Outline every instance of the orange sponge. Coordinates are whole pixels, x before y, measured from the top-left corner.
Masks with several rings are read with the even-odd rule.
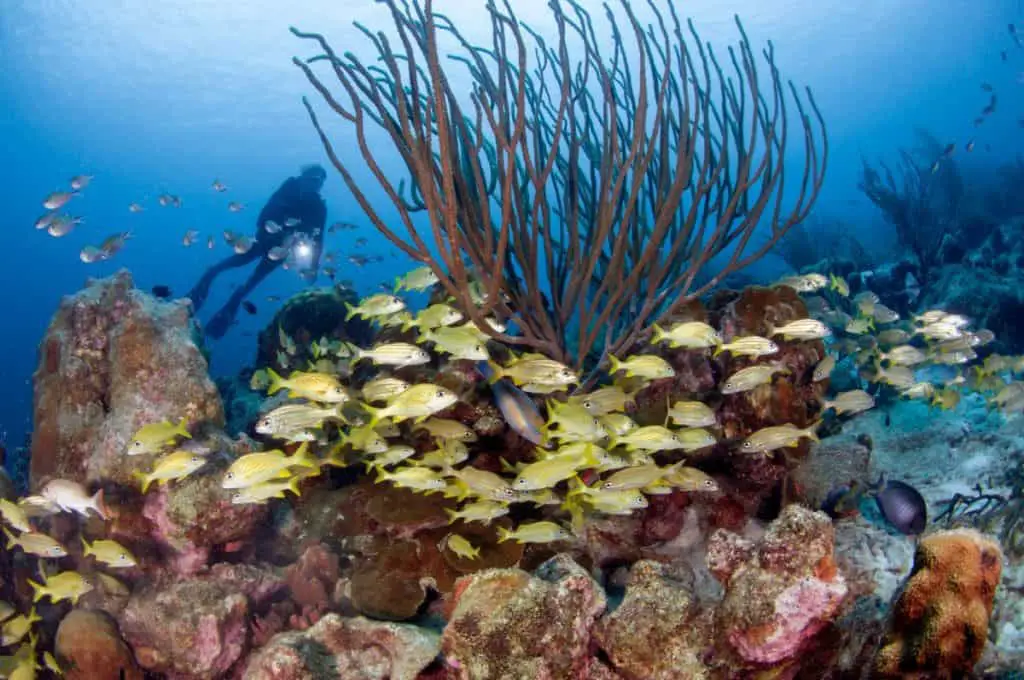
[[[922,539],[915,554],[914,567],[895,603],[887,634],[876,656],[874,664],[875,677],[890,678],[950,678],[969,673],[980,657],[986,641],[995,592],[1001,576],[1002,553],[998,543],[971,529],[957,529],[933,534]]]

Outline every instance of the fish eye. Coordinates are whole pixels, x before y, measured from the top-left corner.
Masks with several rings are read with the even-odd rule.
[[[198,456],[194,456],[190,459],[192,463],[196,463],[200,461],[200,457]]]
[[[127,561],[128,559],[127,555],[125,553],[121,553],[119,556],[119,559],[123,561]]]
[[[136,448],[140,448],[143,444],[141,440],[136,440],[132,442],[132,446]]]
[[[437,397],[442,398],[445,396],[445,392],[442,390],[438,390],[436,394]]]
[[[584,400],[581,404],[584,408],[589,410],[594,405],[592,401],[590,400]]]
[[[612,488],[613,484],[610,482],[604,482],[601,486],[601,488],[607,490]]]
[[[515,481],[518,486],[522,486],[526,485],[526,480],[524,479],[519,479]]]
[[[233,472],[227,472],[226,475],[226,479],[233,479],[235,475],[234,474]]]

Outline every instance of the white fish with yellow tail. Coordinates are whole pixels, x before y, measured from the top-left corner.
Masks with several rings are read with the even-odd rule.
[[[293,455],[288,456],[281,450],[266,451],[247,454],[234,461],[225,473],[221,486],[227,489],[243,488],[271,480],[277,477],[290,477],[289,468],[294,467],[319,468],[319,461],[308,452],[308,443],[303,443]]]
[[[405,309],[405,304],[403,300],[395,295],[384,293],[377,293],[362,299],[356,307],[346,302],[347,313],[345,317],[346,322],[356,316],[368,319],[382,317],[397,313]]]
[[[512,530],[502,527],[498,527],[498,543],[513,540],[519,543],[531,543],[542,544],[573,539],[572,533],[562,526],[550,521],[540,521],[521,524]]]
[[[457,533],[449,533],[442,538],[438,545],[438,550],[443,551],[446,549],[462,559],[473,560],[479,559],[479,548],[472,545],[469,540]]]
[[[674,377],[676,372],[669,363],[659,356],[650,354],[646,355],[635,355],[621,361],[615,356],[609,355],[610,368],[608,373],[613,374],[623,371],[627,377],[634,377],[651,380]]]
[[[370,424],[366,424],[351,428],[343,433],[337,445],[339,449],[347,445],[357,451],[361,451],[365,453],[376,454],[385,451],[388,447],[386,439],[378,432],[376,427]]]
[[[775,373],[790,373],[780,361],[772,364],[765,364],[750,366],[742,369],[727,378],[722,384],[720,389],[722,394],[734,394],[749,391],[761,385],[770,384]]]
[[[99,489],[95,494],[90,495],[80,483],[69,480],[57,479],[48,482],[40,491],[40,495],[64,511],[74,512],[88,518],[90,512],[94,512],[102,518],[106,518],[108,514],[103,499],[103,490]]]
[[[827,286],[829,282],[824,275],[817,273],[808,273],[810,274],[792,276],[784,278],[773,284],[773,287],[782,286],[787,286],[800,293],[813,293],[818,291]]]
[[[678,323],[666,330],[655,323],[652,327],[653,332],[652,341],[655,345],[666,341],[670,348],[700,349],[715,346],[721,343],[721,337],[713,327],[703,322],[692,321]]]
[[[608,515],[630,515],[635,511],[649,506],[649,502],[643,493],[636,489],[606,490],[602,489],[584,496],[585,502],[590,509]]]
[[[619,436],[623,435],[637,428],[637,423],[624,413],[609,413],[598,416],[599,422],[610,437]]]
[[[179,450],[165,455],[155,462],[152,470],[148,473],[137,471],[133,472],[133,477],[141,482],[141,492],[145,494],[152,482],[165,482],[183,479],[204,466],[207,461],[204,457],[193,452],[184,450]]]
[[[743,441],[740,447],[742,451],[750,453],[754,452],[767,453],[783,447],[793,447],[797,446],[801,438],[807,438],[813,441],[819,441],[816,432],[822,421],[818,421],[803,429],[790,424],[766,427],[753,433]]]
[[[98,561],[112,568],[129,568],[137,566],[137,561],[129,550],[117,542],[109,539],[101,539],[90,543],[82,536],[83,557],[93,556]]]
[[[34,589],[33,604],[45,597],[49,597],[52,603],[56,603],[68,599],[73,605],[77,604],[78,599],[94,589],[93,585],[77,571],[63,571],[51,576],[46,577],[45,583],[41,584],[31,580],[27,580],[28,584]]]
[[[854,319],[848,322],[844,329],[846,333],[854,335],[863,335],[875,330],[875,324],[873,318],[867,317]]]
[[[28,520],[28,516],[24,508],[6,499],[0,498],[0,518],[5,523],[22,532],[33,530]]]
[[[909,345],[901,345],[881,354],[879,358],[884,361],[887,361],[894,365],[913,366],[927,361],[927,355],[921,350],[916,347]]]
[[[255,426],[256,433],[271,436],[282,436],[297,432],[321,428],[327,420],[341,419],[338,407],[320,407],[314,404],[303,403],[301,404],[284,404],[260,416]]]
[[[831,330],[827,325],[820,321],[815,319],[801,319],[790,322],[778,327],[769,326],[769,336],[781,335],[787,340],[809,340],[822,339],[831,336]]]
[[[408,291],[425,291],[439,282],[438,277],[429,266],[422,266],[410,271],[403,276],[396,278],[394,290],[397,293],[404,289]]]
[[[363,386],[361,393],[363,400],[368,403],[386,402],[392,398],[397,396],[409,389],[411,385],[407,382],[397,378],[384,376],[370,381]]]
[[[758,336],[744,336],[736,338],[729,342],[719,345],[715,351],[713,356],[717,356],[723,352],[728,352],[734,355],[740,355],[755,358],[772,354],[777,353],[779,349],[778,345],[772,340]]]
[[[843,277],[831,274],[829,276],[829,289],[836,292],[839,295],[843,297],[849,297],[850,293],[849,285]]]
[[[267,367],[267,374],[270,380],[270,384],[267,394],[272,395],[283,389],[288,391],[288,396],[293,398],[298,397],[314,401],[326,403],[341,403],[348,401],[351,397],[335,376],[323,373],[294,371],[287,379],[283,378],[272,369]]]
[[[900,396],[911,399],[931,400],[935,393],[935,387],[929,382],[917,382],[900,391]]]
[[[370,426],[374,425],[386,418],[392,418],[397,421],[413,418],[417,422],[422,422],[431,416],[458,402],[458,396],[446,388],[428,383],[421,383],[413,386],[401,394],[391,399],[385,407],[379,408],[367,406],[364,408],[371,416]]]
[[[570,369],[560,362],[542,357],[531,357],[516,360],[504,367],[492,362],[487,362],[491,372],[489,380],[493,383],[503,378],[508,378],[518,385],[531,384],[554,385],[571,385],[579,382],[578,376]]]
[[[8,550],[16,546],[25,552],[39,557],[56,559],[67,556],[67,551],[59,542],[47,535],[42,533],[31,531],[24,532],[16,537],[4,526],[3,532],[8,542]]]
[[[449,518],[449,523],[459,520],[469,523],[474,522],[489,523],[493,520],[508,514],[509,508],[506,503],[488,500],[479,500],[462,506],[458,511],[446,507],[445,511]]]
[[[185,418],[181,418],[177,425],[173,424],[169,419],[161,422],[148,424],[140,428],[129,443],[127,450],[128,455],[138,455],[161,452],[165,447],[173,445],[181,438],[191,438]]]
[[[669,408],[666,419],[676,425],[691,428],[699,428],[717,425],[717,418],[714,410],[702,402],[696,401],[677,401]]]
[[[652,452],[674,450],[693,451],[717,444],[715,437],[709,431],[699,428],[691,428],[673,431],[658,425],[640,427],[612,440],[612,446],[625,446],[627,451],[637,451]]]
[[[430,361],[430,356],[425,350],[412,344],[400,342],[379,344],[369,349],[356,348],[354,363],[368,358],[374,365],[392,366],[396,368],[426,364]]]

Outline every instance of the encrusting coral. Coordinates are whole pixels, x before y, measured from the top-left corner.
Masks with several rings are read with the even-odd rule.
[[[922,538],[915,553],[913,568],[896,601],[888,632],[874,660],[875,678],[960,678],[970,673],[980,658],[988,636],[988,626],[1002,569],[1002,552],[998,543],[974,530],[965,528],[938,532]]]

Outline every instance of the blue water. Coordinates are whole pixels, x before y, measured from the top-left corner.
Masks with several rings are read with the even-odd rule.
[[[369,45],[351,22],[384,29],[391,20],[372,0],[249,0],[243,3],[208,0],[167,0],[151,3],[4,0],[0,18],[0,191],[4,203],[0,265],[5,321],[0,338],[0,435],[15,447],[31,428],[31,375],[36,363],[36,346],[62,296],[78,290],[86,279],[130,268],[140,289],[163,283],[182,295],[206,267],[230,253],[219,235],[224,228],[251,233],[259,208],[279,183],[305,163],[327,161],[299,99],[310,94],[331,134],[365,181],[372,201],[385,205],[351,143],[351,130],[328,113],[290,57],[313,54],[312,46],[289,35],[288,26],[324,32],[337,48],[370,57]],[[856,3],[821,0],[690,0],[684,6],[704,38],[720,49],[737,39],[731,13],[739,12],[755,46],[772,38],[783,75],[812,87],[828,124],[832,156],[817,212],[845,217],[869,242],[892,240],[874,208],[856,189],[860,158],[892,158],[896,147],[912,143],[914,126],[926,128],[944,142],[977,139],[978,149],[971,157],[957,156],[963,170],[994,168],[1022,151],[1020,118],[1024,113],[1024,52],[1011,43],[1006,24],[1024,19],[1018,0],[866,0]],[[290,272],[277,271],[252,298],[259,308],[213,347],[213,371],[219,375],[236,371],[254,356],[254,334],[275,312],[265,295],[287,296],[303,286]],[[87,222],[60,240],[32,228],[44,197],[80,173],[96,175],[92,185],[67,208]],[[359,252],[387,255],[392,249],[371,227],[333,169],[324,190],[331,221],[353,221],[371,242]],[[389,258],[360,269],[341,263],[338,277],[356,280],[363,295],[408,267],[409,262]],[[467,4],[483,7],[483,0],[437,0],[436,9],[453,14],[471,41],[484,42],[490,32],[482,11],[466,11]],[[79,262],[79,249],[125,229],[135,236],[113,261],[89,265]],[[543,1],[515,2],[520,18],[545,33],[553,28]],[[248,269],[223,276],[203,312],[206,319],[248,273]],[[970,124],[989,97],[978,85],[989,81],[999,92],[999,109],[979,131]],[[181,237],[189,227],[217,237],[217,249],[181,247]],[[353,231],[328,235],[328,250],[351,254]],[[182,197],[183,208],[160,208],[155,198],[164,191]],[[215,178],[231,187],[224,195],[210,190]],[[226,210],[232,199],[247,205],[239,214]],[[600,3],[586,0],[581,3],[600,18]],[[145,212],[130,214],[131,202],[144,203]],[[382,207],[382,218],[394,221],[394,213]],[[1004,64],[998,54],[1005,48],[1011,58]]]

